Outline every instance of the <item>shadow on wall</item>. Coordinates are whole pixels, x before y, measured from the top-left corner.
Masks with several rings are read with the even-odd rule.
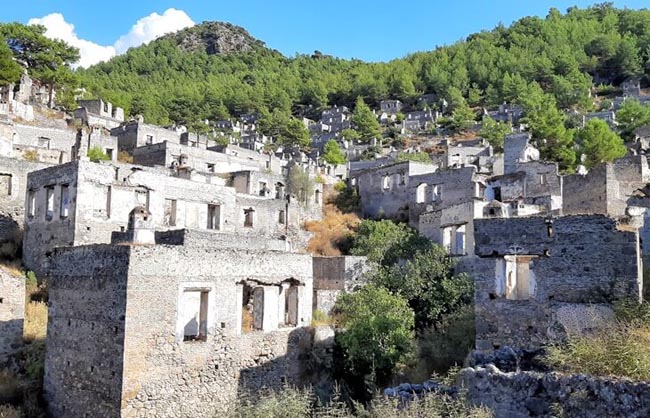
[[[259,398],[260,393],[267,391],[276,391],[281,390],[288,385],[302,389],[311,387],[320,396],[328,396],[332,391],[333,386],[332,373],[332,350],[334,341],[333,334],[323,337],[321,329],[307,328],[296,328],[287,335],[287,349],[285,354],[276,357],[267,339],[260,334],[258,352],[257,356],[251,359],[256,365],[241,369],[237,395],[238,399],[246,399],[253,402]]]
[[[24,319],[12,319],[10,320],[4,320],[0,321],[0,366],[5,362],[6,356],[20,349],[23,345],[23,331]],[[0,404],[2,404],[2,399],[0,399]]]
[[[12,217],[5,214],[0,214],[0,259],[8,259],[10,260],[22,257],[22,248],[23,232],[18,222],[13,219]]]

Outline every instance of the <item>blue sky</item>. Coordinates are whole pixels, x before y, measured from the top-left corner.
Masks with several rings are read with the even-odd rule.
[[[498,0],[460,0],[452,1],[416,0],[409,2],[378,0],[371,1],[327,0],[322,2],[293,0],[279,1],[198,0],[188,1],[156,0],[114,0],[105,2],[70,0],[24,0],[3,2],[2,20],[27,22],[32,18],[40,18],[53,13],[61,13],[65,22],[74,25],[74,34],[81,40],[104,46],[113,46],[120,37],[129,34],[137,21],[155,12],[161,14],[170,8],[181,10],[196,24],[207,20],[227,21],[247,28],[252,35],[285,54],[309,53],[317,49],[325,53],[346,58],[358,58],[371,61],[388,60],[401,57],[411,52],[434,49],[437,45],[452,43],[482,29],[490,29],[500,22],[507,24],[523,16],[532,15],[545,16],[551,6],[563,11],[572,6],[584,7],[594,3],[586,1]],[[616,6],[634,8],[650,7],[648,0],[614,1]],[[136,37],[127,45],[134,45],[148,39]],[[167,23],[178,19],[170,16]]]

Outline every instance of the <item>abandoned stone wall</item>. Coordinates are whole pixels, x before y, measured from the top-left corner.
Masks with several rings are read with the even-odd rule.
[[[220,153],[210,149],[200,148],[169,142],[163,142],[150,145],[143,145],[133,149],[134,163],[150,166],[155,166],[157,165],[169,167],[175,162],[179,162],[181,154],[186,158],[186,164],[196,170],[203,172],[228,173],[246,170],[258,171],[268,169],[265,162],[260,163],[259,158],[253,159]],[[274,172],[280,173],[279,169]],[[268,159],[268,156],[262,156]]]
[[[356,185],[359,192],[361,208],[364,215],[373,218],[387,218],[402,221],[409,221],[410,205],[415,203],[415,199],[411,202],[412,189],[409,185],[411,181],[410,176],[434,172],[436,168],[433,164],[415,163],[407,161],[365,170],[357,175]]]
[[[426,212],[419,216],[418,232],[432,241],[449,249],[450,253],[456,255],[474,255],[474,219],[481,216],[482,208],[485,202],[475,201],[469,201],[440,209]],[[457,228],[465,226],[461,233],[463,234],[462,243],[456,233]],[[447,230],[447,236],[444,235]]]
[[[16,351],[22,344],[24,315],[25,307],[25,278],[22,276],[16,276],[0,268],[0,365],[6,360],[6,356]]]
[[[275,156],[262,153],[237,146],[232,144],[227,146],[213,145],[215,146],[208,146],[207,150],[214,151],[220,154],[231,157],[238,157],[235,159],[223,159],[223,156],[221,161],[227,161],[233,164],[242,164],[241,168],[233,167],[227,171],[229,172],[250,170],[245,167],[253,163],[258,167],[258,170],[267,170],[275,174],[286,174],[284,171],[288,163],[286,160],[279,159]]]
[[[489,364],[486,368],[467,368],[460,371],[460,382],[467,391],[467,399],[475,405],[484,405],[491,409],[496,417],[524,418],[533,417],[547,417],[560,416],[593,418],[600,417],[616,417],[639,418],[650,416],[650,384],[646,382],[633,382],[629,380],[609,378],[601,378],[584,375],[566,375],[557,373],[518,372],[504,373]]]
[[[648,173],[648,164],[645,156],[633,156],[617,160],[612,163],[601,164],[593,168],[585,175],[574,174],[564,177],[563,196],[563,214],[586,214],[591,213],[606,214],[612,216],[625,216],[628,201],[635,190],[642,188],[650,181]]]
[[[479,157],[492,156],[492,150],[490,146],[455,146],[449,145],[446,151],[446,155],[445,168],[458,168],[470,165],[474,165],[478,166]]]
[[[185,229],[180,230],[156,231],[155,238],[157,244],[178,245],[184,245],[194,247],[203,247],[208,246],[212,248],[216,247],[221,248],[233,248],[257,250],[272,251],[288,251],[289,244],[286,240],[280,239],[271,239],[266,237],[255,235],[243,235],[239,233],[219,232],[220,233],[204,231]]]
[[[87,248],[81,247],[59,250],[52,260],[52,274],[49,283],[49,303],[46,358],[45,363],[44,391],[51,415],[55,418],[92,416],[97,417],[118,417],[121,403],[126,299],[128,262],[130,247],[96,246]],[[155,306],[150,300],[147,306]]]
[[[337,299],[340,294],[345,292],[349,293],[357,290],[366,283],[365,275],[372,267],[365,256],[340,256],[338,257],[313,257],[313,274],[314,284],[313,309],[327,314],[331,312]]]
[[[63,151],[69,156],[76,139],[76,130],[72,129],[58,129],[50,127],[46,128],[30,125],[15,124],[14,129],[16,134],[12,142],[17,145],[21,145],[37,147],[53,150]]]
[[[135,148],[147,145],[165,142],[180,144],[180,133],[174,130],[143,123],[138,121],[129,121],[116,128],[111,129],[111,135],[118,137],[118,146],[120,151],[124,151],[132,153]]]
[[[475,300],[477,349],[483,350],[504,345],[526,348],[535,348],[561,337],[564,331],[574,321],[589,323],[590,312],[585,309],[586,304],[610,304],[614,299],[626,298],[639,299],[642,290],[641,283],[638,233],[618,230],[616,221],[604,215],[555,217],[551,223],[541,217],[501,219],[478,219],[474,220],[475,234],[475,253],[482,259],[476,259],[471,273],[475,281]],[[516,272],[508,267],[509,262],[516,261],[515,257],[520,260],[516,266]]]
[[[20,249],[22,245],[23,226],[25,213],[25,204],[27,185],[27,177],[28,173],[48,167],[46,164],[0,157],[0,257],[9,258],[13,258],[20,255]]]
[[[222,416],[238,394],[267,387],[278,387],[286,380],[294,384],[302,384],[307,366],[304,361],[311,347],[311,334],[305,327],[311,323],[312,289],[312,263],[310,255],[203,247],[94,245],[56,250],[52,264],[52,290],[46,366],[45,391],[54,418],[73,416],[174,417],[207,417]],[[253,285],[263,289],[264,297],[255,301],[264,321],[264,331],[245,331],[242,324],[244,298],[243,287]],[[192,313],[193,299],[186,299],[187,292],[201,292],[202,329],[207,330],[204,338],[187,340],[187,313]],[[284,327],[286,310],[285,293],[296,288],[295,323]]]
[[[55,166],[32,172],[28,174],[25,200],[26,210],[24,219],[23,262],[26,268],[35,271],[39,276],[47,270],[47,255],[53,249],[58,246],[74,245],[76,213],[74,209],[77,198],[75,192],[78,178],[77,163],[69,163],[63,165]]]
[[[408,191],[409,224],[418,230],[420,215],[426,212],[437,211],[464,203],[471,202],[476,198],[482,197],[484,187],[477,182],[483,177],[475,175],[476,169],[472,167],[465,167],[456,169],[452,169],[412,176],[409,180]]]
[[[526,150],[529,145],[530,135],[529,133],[521,133],[517,134],[513,134],[506,136],[504,143],[504,174],[508,174],[517,171],[517,167]]]

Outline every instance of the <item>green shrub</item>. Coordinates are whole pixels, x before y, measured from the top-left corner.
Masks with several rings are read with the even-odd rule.
[[[94,162],[105,161],[110,160],[110,158],[101,147],[98,146],[94,146],[88,150],[88,156],[90,160],[90,161]]]
[[[395,366],[409,357],[413,348],[414,313],[409,307],[407,301],[399,295],[394,295],[384,288],[368,285],[354,293],[341,295],[335,304],[335,311],[339,316],[338,322],[343,330],[336,335],[336,341],[342,349],[345,368],[348,374],[357,381],[364,380],[368,389],[375,389],[375,385],[383,385],[387,384]]]

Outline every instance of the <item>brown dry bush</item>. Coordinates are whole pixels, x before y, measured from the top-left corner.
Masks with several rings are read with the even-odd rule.
[[[354,233],[360,221],[359,217],[353,213],[342,213],[337,207],[329,203],[325,205],[323,212],[323,219],[320,221],[309,221],[305,223],[305,228],[314,235],[308,244],[308,251],[313,254],[324,256],[338,256],[342,254],[345,248],[349,243],[350,238]]]

